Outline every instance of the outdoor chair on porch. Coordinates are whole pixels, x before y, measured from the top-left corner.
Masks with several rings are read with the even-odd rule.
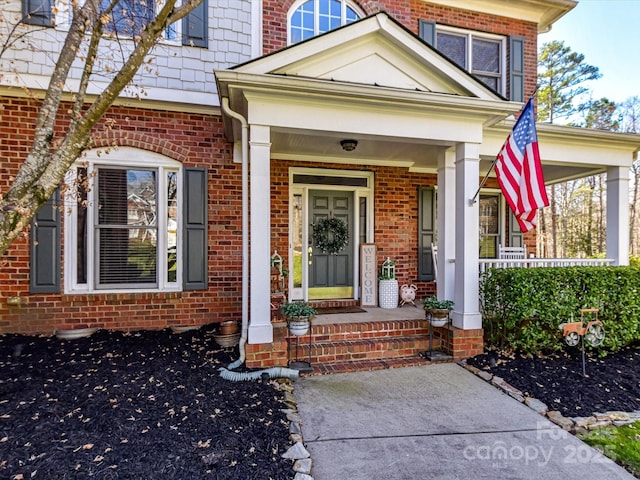
[[[504,247],[500,243],[498,253],[498,259],[511,260],[516,260],[523,259],[527,258],[526,245],[519,247]]]

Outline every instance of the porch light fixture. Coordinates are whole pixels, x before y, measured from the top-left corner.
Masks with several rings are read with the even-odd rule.
[[[343,150],[349,152],[354,151],[358,144],[358,141],[354,139],[345,139],[340,141],[340,145],[342,146]]]

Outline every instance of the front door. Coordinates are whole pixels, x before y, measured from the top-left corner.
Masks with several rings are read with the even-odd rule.
[[[309,190],[309,245],[308,266],[309,284],[308,295],[310,300],[319,299],[353,298],[354,289],[353,284],[353,247],[354,243],[353,234],[353,203],[354,193],[350,191],[339,191]],[[339,252],[332,254],[323,251],[317,247],[317,242],[313,235],[313,225],[323,218],[337,218],[345,222],[349,231],[349,241]]]

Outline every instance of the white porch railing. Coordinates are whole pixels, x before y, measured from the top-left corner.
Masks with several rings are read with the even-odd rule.
[[[524,259],[479,259],[479,268],[481,274],[490,268],[510,268],[517,267],[524,268],[547,267],[562,267],[585,266],[605,266],[613,264],[614,259],[581,259],[559,258],[528,258]]]

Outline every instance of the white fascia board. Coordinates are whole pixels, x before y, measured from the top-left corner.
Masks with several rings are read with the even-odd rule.
[[[144,87],[144,94],[137,98],[133,95],[122,92],[113,104],[152,109],[212,114],[212,108],[219,112],[219,96],[214,92],[202,92],[152,87]],[[19,77],[20,83],[0,86],[0,94],[18,97],[27,97],[32,96],[43,97],[51,77],[24,74]],[[88,101],[94,98],[107,87],[106,83],[92,82],[88,90]],[[78,80],[69,79],[67,83],[66,91],[63,95],[65,100],[69,100],[78,86]],[[25,88],[31,92],[26,93]]]
[[[328,99],[342,97],[342,102],[350,104],[357,101],[376,103],[401,104],[407,106],[421,106],[428,105],[432,108],[450,112],[458,111],[470,116],[487,119],[497,116],[503,119],[520,111],[523,103],[502,100],[486,99],[433,92],[421,92],[376,86],[363,85],[332,81],[269,75],[258,75],[246,74],[230,70],[216,70],[215,74],[221,96],[229,96],[231,100],[240,101],[242,96],[247,96],[253,92],[268,95],[292,97],[297,95]]]
[[[538,141],[540,153],[543,163],[561,165],[577,165],[598,167],[611,166],[631,166],[640,148],[640,135],[574,127],[569,127],[547,124],[537,124]],[[513,124],[492,127],[485,131],[484,141],[481,147],[481,156],[495,157],[500,150],[504,142],[511,131]]]
[[[352,101],[345,105],[344,99],[332,97],[324,97],[310,98],[306,96],[292,98],[291,94],[275,95],[244,91],[247,102],[247,117],[250,124],[268,125],[279,128],[294,128],[313,131],[338,132],[347,132],[353,134],[419,139],[428,138],[432,140],[452,143],[459,142],[482,143],[483,120],[471,115],[465,115],[464,111],[448,112],[429,108],[425,105],[417,106],[406,104],[399,105]]]
[[[549,30],[552,24],[556,22],[563,16],[574,8],[579,2],[572,0],[522,0],[518,1],[506,0],[465,0],[462,8],[460,0],[428,0],[432,3],[459,9],[460,8],[476,12],[480,12],[534,23],[538,25],[538,31],[542,33]]]

